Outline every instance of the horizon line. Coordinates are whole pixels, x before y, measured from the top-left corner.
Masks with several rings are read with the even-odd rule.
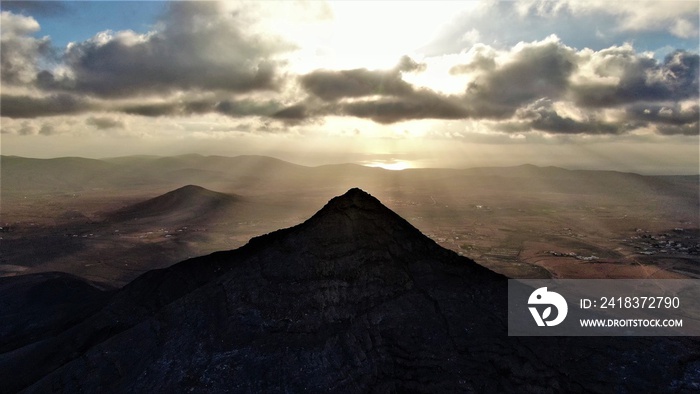
[[[641,171],[606,168],[575,167],[554,165],[549,164],[545,165],[534,164],[529,162],[524,162],[520,164],[500,165],[489,165],[456,167],[436,167],[407,165],[403,167],[392,166],[397,163],[414,163],[419,160],[392,159],[384,160],[380,159],[366,160],[362,162],[355,162],[349,161],[311,165],[303,164],[269,155],[255,154],[243,154],[230,156],[214,154],[210,155],[198,153],[184,153],[172,155],[143,154],[103,157],[67,156],[45,157],[35,157],[15,155],[0,154],[0,158],[15,158],[37,160],[81,159],[88,160],[107,161],[132,158],[151,158],[156,159],[195,156],[206,158],[227,158],[232,159],[246,157],[253,157],[276,160],[292,165],[309,168],[316,168],[332,166],[353,165],[368,168],[374,168],[385,171],[398,172],[416,170],[451,170],[455,171],[489,169],[500,169],[530,167],[541,169],[558,169],[568,171],[614,172],[646,176],[700,176],[700,168],[697,172],[689,173],[650,173]]]

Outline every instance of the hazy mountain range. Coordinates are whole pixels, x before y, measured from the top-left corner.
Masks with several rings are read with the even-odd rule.
[[[184,155],[175,157],[136,156],[107,159],[66,158],[36,159],[8,156],[1,156],[3,193],[50,192],[64,192],[83,191],[95,188],[141,188],[147,185],[153,189],[158,187],[169,190],[181,185],[194,184],[214,190],[261,190],[273,186],[277,189],[294,189],[327,187],[356,182],[381,185],[393,184],[405,187],[444,188],[467,180],[474,187],[499,187],[505,182],[512,182],[509,187],[542,192],[553,190],[573,193],[610,192],[646,192],[665,189],[670,186],[679,187],[678,191],[688,193],[697,182],[698,176],[647,176],[611,171],[571,170],[555,167],[538,167],[530,165],[463,169],[408,169],[401,171],[391,171],[354,164],[338,164],[313,167],[301,166],[265,156],[242,156],[232,157],[216,156]],[[533,182],[532,179],[547,179],[547,182]]]

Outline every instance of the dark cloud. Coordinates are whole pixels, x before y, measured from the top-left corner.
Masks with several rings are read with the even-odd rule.
[[[491,71],[496,68],[495,53],[488,47],[482,44],[474,45],[470,51],[473,54],[471,59],[468,63],[455,65],[448,71],[452,75],[471,73],[479,71]]]
[[[398,65],[396,66],[396,70],[404,72],[420,72],[424,71],[428,66],[424,63],[418,63],[408,56],[403,56],[400,60]]]
[[[278,112],[282,106],[275,101],[271,100],[264,101],[244,100],[225,100],[215,103],[215,111],[219,113],[233,117],[258,116],[270,116],[273,114]]]
[[[269,116],[280,110],[281,105],[275,101],[269,100],[258,101],[250,100],[242,100],[222,99],[215,97],[187,100],[178,100],[154,103],[143,103],[129,104],[115,107],[113,110],[130,114],[150,117],[171,116],[184,116],[197,114],[218,113],[232,117],[261,116]]]
[[[30,123],[24,123],[17,129],[16,133],[19,135],[34,135],[38,134],[38,130],[39,130],[38,126],[35,125]]]
[[[29,96],[19,95],[2,94],[0,97],[0,116],[12,118],[33,118],[45,116],[64,115],[83,113],[96,108],[87,101],[68,94],[56,94],[38,98]]]
[[[91,116],[86,120],[86,124],[90,125],[102,130],[107,129],[111,129],[115,128],[122,129],[126,128],[126,124],[123,120],[112,117],[100,116]]]
[[[352,116],[371,119],[376,122],[384,124],[416,119],[463,119],[469,117],[469,113],[458,99],[440,95],[428,90],[421,90],[404,97],[387,97],[378,99],[349,102],[341,106],[342,113]]]
[[[618,124],[603,122],[593,117],[583,121],[560,115],[553,106],[553,103],[547,99],[541,99],[517,111],[516,116],[519,122],[507,122],[501,126],[503,131],[527,131],[534,130],[557,134],[618,134],[624,131],[626,126],[623,124]]]
[[[689,136],[696,135],[694,136],[700,135],[700,125],[699,121],[694,123],[687,124],[681,125],[669,125],[665,124],[657,127],[658,132],[663,135],[685,135]]]
[[[666,56],[662,70],[664,77],[671,89],[675,93],[674,98],[697,97],[699,92],[700,57],[697,53],[693,54],[686,51],[676,51]]]
[[[39,134],[41,135],[48,136],[57,134],[57,130],[54,126],[50,124],[44,123],[39,130]]]
[[[325,101],[334,101],[345,98],[369,96],[404,96],[413,93],[413,87],[401,79],[401,75],[398,70],[378,71],[362,69],[336,71],[324,70],[318,70],[300,77],[300,82],[305,90]]]
[[[664,135],[700,135],[700,106],[696,104],[684,107],[678,104],[668,104],[666,105],[645,103],[641,103],[630,106],[626,109],[626,115],[629,122],[635,122],[641,126],[655,125],[658,132]]]
[[[698,103],[686,108],[682,108],[679,104],[664,105],[660,104],[645,104],[638,104],[630,106],[626,110],[627,119],[651,123],[663,124],[671,126],[682,126],[697,123],[700,118],[700,111]]]
[[[104,97],[125,97],[185,90],[244,92],[275,89],[279,81],[276,74],[277,62],[270,60],[272,55],[292,48],[277,38],[250,35],[242,29],[245,21],[241,13],[225,11],[218,2],[171,2],[161,29],[148,35],[142,36],[132,32],[119,32],[110,36],[103,33],[90,40],[69,47],[64,59],[71,72],[71,77],[57,76],[45,73],[39,84],[45,89],[68,89]]]
[[[448,72],[453,75],[471,73],[477,71],[489,71],[496,68],[495,58],[479,54],[470,62],[466,64],[462,64],[454,66]]]
[[[465,98],[477,116],[505,118],[511,116],[520,106],[541,98],[557,99],[563,96],[567,91],[570,84],[570,77],[577,68],[575,52],[570,48],[563,46],[557,41],[548,40],[543,42],[523,46],[520,51],[516,52],[511,61],[501,66],[490,70],[482,74],[467,87]]]
[[[121,101],[101,100],[88,100],[73,94],[61,93],[38,97],[22,95],[1,94],[0,99],[0,116],[12,118],[32,118],[62,115],[78,114],[96,110],[106,112],[113,112],[150,117],[177,116],[186,116],[200,114],[217,113],[236,118],[252,116],[271,116],[282,109],[282,105],[274,100],[257,100],[246,99],[240,100],[224,99],[213,96],[187,100],[177,99],[154,102],[135,100],[125,103]],[[91,124],[98,127],[103,126],[89,119]]]
[[[129,104],[122,107],[118,110],[127,114],[144,116],[149,117],[153,117],[168,116],[184,114],[183,107],[180,103],[166,102],[168,103],[149,103]]]
[[[302,121],[310,117],[306,106],[300,104],[298,105],[294,105],[283,109],[273,114],[272,117],[273,118],[289,122],[297,122]]]
[[[699,86],[698,81],[699,55],[681,51],[670,53],[661,64],[652,58],[638,56],[629,50],[625,51],[616,49],[597,52],[596,56],[604,59],[595,69],[596,74],[601,77],[615,77],[620,80],[615,84],[591,83],[572,86],[572,92],[576,102],[580,105],[588,107],[599,107],[616,106],[643,101],[657,101],[680,100],[697,97]]]

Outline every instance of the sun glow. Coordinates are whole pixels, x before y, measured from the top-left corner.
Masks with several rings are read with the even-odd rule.
[[[382,168],[386,170],[398,171],[407,169],[414,168],[411,162],[399,160],[392,160],[390,161],[375,161],[369,162],[364,164],[365,166],[370,167]]]
[[[332,1],[327,4],[328,8],[326,13],[316,20],[305,19],[297,16],[296,23],[289,22],[290,14],[279,15],[280,24],[270,27],[277,30],[284,29],[280,34],[295,41],[300,49],[292,58],[291,68],[300,72],[309,72],[315,69],[351,69],[356,68],[379,69],[389,69],[395,66],[403,55],[420,56],[421,49],[435,39],[441,31],[443,24],[461,12],[466,12],[476,7],[478,3],[449,1],[443,2],[426,2],[420,1],[402,2],[399,7],[395,1],[350,2],[344,1]],[[303,14],[308,11],[296,11]]]

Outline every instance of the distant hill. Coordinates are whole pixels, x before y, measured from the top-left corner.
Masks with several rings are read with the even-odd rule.
[[[0,355],[0,378],[6,391],[47,392],[398,392],[638,392],[691,391],[698,386],[697,364],[700,348],[695,338],[624,338],[602,337],[563,338],[511,337],[507,335],[507,278],[441,247],[373,197],[357,188],[331,200],[305,223],[252,239],[242,248],[188,260],[165,269],[147,272],[114,294],[107,305],[98,312],[58,334],[37,338],[35,343]],[[156,201],[210,197],[208,193],[192,187]]]
[[[201,221],[211,219],[217,215],[222,215],[244,201],[243,197],[215,192],[196,185],[188,185],[148,200],[118,210],[105,215],[111,221],[144,221],[151,220],[160,223],[167,223],[192,220]]]

